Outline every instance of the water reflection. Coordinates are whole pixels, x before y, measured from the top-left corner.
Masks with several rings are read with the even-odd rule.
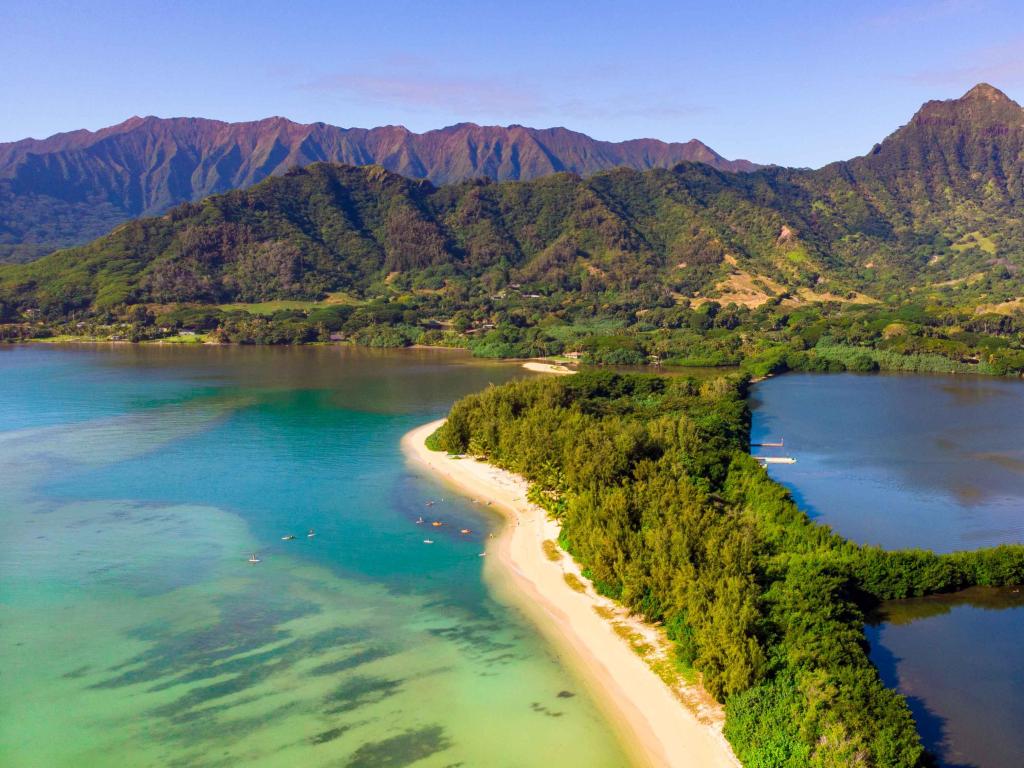
[[[786,375],[755,386],[752,441],[784,436],[787,452],[799,459],[796,465],[771,465],[771,475],[791,489],[804,509],[852,540],[894,548],[920,546],[943,552],[1024,540],[1024,446],[1018,437],[1024,433],[1024,382],[966,377],[890,375]]]
[[[890,547],[925,547],[944,552],[1024,540],[1024,385],[1021,381],[942,376],[879,375],[786,375],[755,386],[752,442],[785,437],[785,452],[798,458],[796,465],[770,465],[771,475],[788,487],[802,508],[850,539]],[[1024,630],[1024,596],[1016,591],[978,588],[956,594],[887,603],[871,618],[866,630],[872,657],[886,683],[906,696],[925,744],[947,768],[1003,768],[1021,764],[1024,748],[1024,656],[1018,649]]]
[[[1024,747],[1024,662],[1017,643],[1024,629],[1024,595],[1020,588],[977,588],[948,595],[888,602],[868,617],[867,635],[871,646],[871,657],[886,684],[897,688],[906,696],[925,743],[945,768],[999,768],[1019,764]]]

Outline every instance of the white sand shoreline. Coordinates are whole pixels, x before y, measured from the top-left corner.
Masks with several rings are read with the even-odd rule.
[[[571,375],[577,372],[576,370],[560,363],[542,360],[530,360],[522,363],[523,368],[534,372],[549,373],[557,375]]]
[[[672,690],[618,632],[626,630],[635,638],[654,645],[663,640],[659,632],[626,615],[613,602],[592,593],[575,591],[566,581],[566,573],[579,577],[579,568],[564,552],[557,562],[548,558],[542,545],[545,540],[557,540],[558,527],[542,510],[526,500],[527,483],[522,478],[472,458],[455,458],[427,449],[423,441],[444,421],[439,420],[414,429],[402,438],[402,447],[412,464],[428,469],[466,495],[489,502],[509,519],[509,525],[488,547],[487,569],[498,569],[508,576],[522,605],[543,630],[572,652],[608,713],[620,728],[640,764],[668,768],[736,768],[739,764],[721,733],[721,710],[699,690]],[[614,621],[607,617],[614,610]]]

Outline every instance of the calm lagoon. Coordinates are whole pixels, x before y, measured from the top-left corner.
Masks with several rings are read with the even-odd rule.
[[[771,475],[790,489],[799,505],[817,520],[853,540],[889,548],[922,547],[947,552],[1024,540],[1024,382],[970,377],[899,375],[786,375],[760,383],[754,389],[752,443],[785,441],[785,448],[754,448],[755,454],[795,456],[796,465],[769,465]],[[1024,632],[1024,601],[1016,590],[973,589],[957,594],[883,604],[866,629],[872,657],[886,683],[906,694],[926,744],[948,768],[1002,768],[1024,764],[1024,655],[1019,648]]]
[[[614,732],[560,650],[546,642],[516,608],[495,599],[482,573],[484,539],[501,521],[410,470],[399,449],[400,436],[414,426],[444,414],[455,398],[527,373],[516,365],[476,362],[462,353],[433,350],[390,352],[334,348],[41,346],[0,348],[0,702],[0,764],[7,766],[361,766],[544,765],[616,767],[630,764]],[[415,522],[422,515],[444,519],[447,527],[427,532]]]

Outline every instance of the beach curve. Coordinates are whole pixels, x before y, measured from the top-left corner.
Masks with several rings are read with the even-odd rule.
[[[505,516],[509,524],[489,545],[487,569],[500,572],[511,583],[513,595],[544,633],[568,650],[622,735],[640,764],[668,768],[738,768],[739,763],[721,732],[722,710],[696,685],[692,691],[673,690],[637,652],[628,637],[654,642],[664,634],[630,616],[617,604],[595,594],[580,574],[578,566],[562,550],[545,552],[545,542],[557,542],[559,526],[541,509],[527,500],[528,481],[511,473],[470,457],[454,457],[427,449],[425,439],[444,423],[443,419],[419,426],[402,437],[402,448],[411,464],[426,469],[465,495],[492,503],[492,507]]]

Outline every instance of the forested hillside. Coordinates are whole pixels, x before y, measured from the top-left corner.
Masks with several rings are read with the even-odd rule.
[[[693,364],[729,364],[765,354],[774,361],[814,348],[817,366],[936,367],[930,356],[993,373],[1022,370],[1024,110],[995,89],[982,85],[953,101],[933,102],[866,156],[813,171],[773,168],[730,174],[696,162],[642,172],[623,168],[583,177],[562,172],[528,182],[470,181],[439,187],[372,167],[313,164],[251,187],[177,207],[164,216],[134,221],[87,245],[59,251],[32,264],[0,268],[0,318],[10,339],[68,330],[68,323],[88,335],[151,338],[185,329],[216,332],[222,340],[266,342],[322,341],[331,336],[387,345],[421,342],[459,344],[493,356],[581,352],[598,362],[643,362],[653,357]],[[873,350],[866,362],[857,348]]]
[[[662,621],[675,644],[678,664],[698,670],[707,689],[726,704],[725,732],[745,768],[913,768],[929,765],[905,699],[885,687],[865,653],[864,610],[879,600],[955,590],[971,585],[1020,584],[1024,579],[1024,546],[1009,546],[944,556],[922,551],[888,551],[855,545],[810,520],[750,456],[746,378],[712,379],[700,384],[691,379],[585,373],[570,377],[513,382],[458,401],[435,439],[442,450],[479,455],[532,481],[532,495],[562,522],[561,544],[576,558],[598,590],[653,621]]]
[[[27,261],[61,247],[87,242],[131,218],[161,214],[174,205],[252,185],[289,169],[323,161],[356,165],[376,164],[410,178],[426,178],[438,185],[470,179],[527,180],[563,170],[584,175],[620,166],[637,169],[668,168],[682,161],[699,161],[725,170],[750,170],[757,166],[745,161],[728,161],[696,139],[681,144],[650,139],[606,143],[563,128],[537,129],[520,126],[479,126],[468,122],[418,134],[399,126],[345,129],[323,123],[301,124],[277,117],[243,124],[196,118],[136,118],[93,132],[83,130],[0,145],[0,261]]]

